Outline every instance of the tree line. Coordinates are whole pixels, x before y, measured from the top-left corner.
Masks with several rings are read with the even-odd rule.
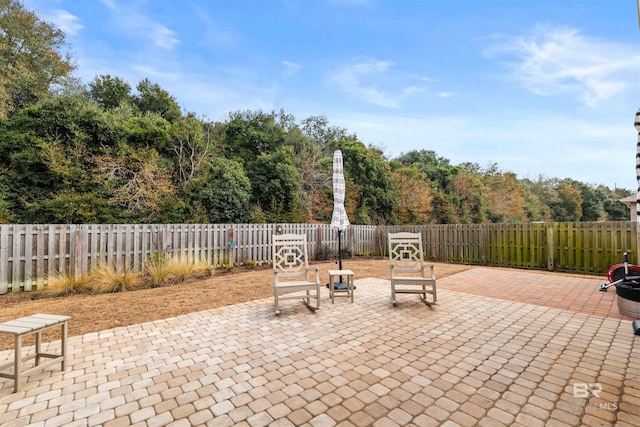
[[[299,120],[284,111],[233,111],[221,121],[210,121],[193,112],[182,111],[176,98],[148,78],[133,86],[117,76],[99,75],[86,85],[73,76],[74,60],[61,52],[66,45],[63,33],[15,0],[0,0],[0,223],[203,223],[330,222],[332,211],[332,158],[334,149],[342,149],[346,184],[345,206],[352,224],[400,224],[628,220],[630,212],[619,200],[633,193],[629,190],[590,185],[568,178],[519,179],[513,172],[500,170],[497,163],[484,168],[476,163],[453,164],[427,147],[389,158],[380,147],[368,145],[347,129],[335,127],[322,114]]]

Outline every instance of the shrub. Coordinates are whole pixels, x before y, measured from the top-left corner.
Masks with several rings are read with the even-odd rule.
[[[219,268],[224,272],[226,272],[230,271],[234,268],[232,264],[228,263],[222,263]]]
[[[252,268],[256,266],[257,265],[256,261],[248,259],[243,261],[243,265],[246,267]]]
[[[324,261],[332,259],[335,255],[336,253],[333,249],[330,244],[324,244],[317,253],[317,260],[319,260]]]
[[[348,258],[352,258],[353,256],[353,248],[351,247],[342,247],[340,252],[343,259]]]

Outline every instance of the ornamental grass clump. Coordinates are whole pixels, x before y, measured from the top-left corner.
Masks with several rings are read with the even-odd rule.
[[[42,290],[42,296],[47,297],[60,297],[74,294],[87,293],[90,289],[90,276],[86,275],[82,275],[77,278],[75,274],[65,273],[59,273],[49,279],[48,286]]]
[[[169,267],[171,274],[175,281],[179,282],[183,282],[192,277],[194,273],[194,267],[193,263],[185,260],[181,260],[174,258],[169,261]]]
[[[159,287],[164,285],[170,283],[173,277],[172,267],[170,263],[170,259],[164,254],[157,253],[150,257],[144,267],[144,274],[151,287]]]
[[[197,278],[201,278],[208,277],[212,276],[213,274],[214,267],[209,263],[205,261],[200,262],[194,266],[193,271],[193,276]]]
[[[92,293],[101,294],[135,290],[144,287],[144,283],[141,273],[126,265],[110,265],[105,262],[101,262],[91,270],[91,287]]]

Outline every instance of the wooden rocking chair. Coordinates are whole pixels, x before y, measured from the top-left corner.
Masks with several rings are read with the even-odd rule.
[[[399,232],[401,233],[389,233],[388,237],[389,245],[390,268],[391,284],[391,295],[392,303],[396,306],[396,294],[418,294],[423,302],[430,307],[437,303],[436,280],[433,264],[425,263],[423,257],[422,235],[419,233]],[[427,293],[432,296],[431,302],[427,298]],[[428,274],[425,272],[428,268]]]
[[[320,309],[320,281],[318,268],[309,268],[308,263],[306,235],[289,234],[273,235],[273,260],[274,282],[274,293],[275,315],[280,314],[280,300],[297,299],[302,299],[311,310]],[[315,307],[311,305],[311,299],[315,299]],[[310,281],[310,275],[315,272],[315,276]]]

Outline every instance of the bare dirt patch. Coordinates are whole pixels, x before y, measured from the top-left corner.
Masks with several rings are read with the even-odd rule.
[[[158,288],[98,295],[74,295],[56,298],[39,298],[39,291],[0,295],[0,322],[38,313],[68,315],[73,318],[69,323],[69,335],[73,336],[162,319],[199,311],[260,299],[273,297],[273,274],[270,266],[258,266],[251,268],[236,268],[229,272],[215,272],[211,277]],[[372,277],[389,279],[389,264],[387,259],[352,258],[344,260],[343,268],[353,270],[356,279]],[[436,277],[441,278],[471,268],[471,266],[453,264],[435,263]],[[312,264],[319,267],[322,284],[328,282],[328,270],[337,268],[335,261]],[[0,350],[13,349],[13,336],[2,334],[0,338]],[[52,339],[59,339],[59,330],[49,334]]]

